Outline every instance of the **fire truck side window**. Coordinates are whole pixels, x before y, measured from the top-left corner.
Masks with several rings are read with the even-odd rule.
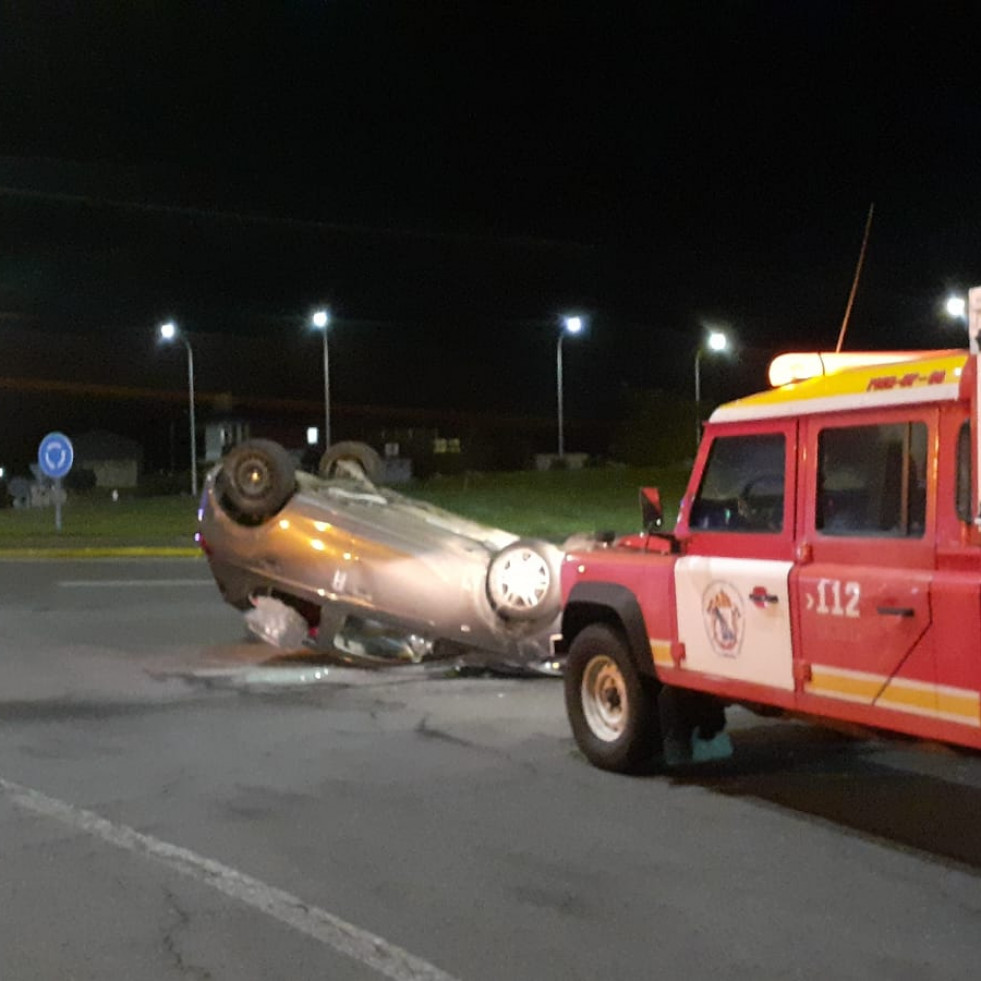
[[[971,451],[970,428],[969,422],[965,421],[958,432],[957,455],[956,486],[956,505],[958,517],[965,522],[973,521],[971,495]]]
[[[743,532],[781,532],[783,525],[784,503],[785,440],[783,434],[759,434],[716,438],[713,442],[702,481],[691,510],[689,522],[691,528]]]
[[[927,429],[923,422],[825,429],[819,434],[818,445],[819,462],[816,529],[827,535],[897,537],[920,537],[925,533]]]

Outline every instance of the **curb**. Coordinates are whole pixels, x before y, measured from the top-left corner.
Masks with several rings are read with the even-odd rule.
[[[203,557],[202,551],[198,547],[136,546],[106,547],[79,547],[75,548],[54,546],[49,548],[0,548],[0,559],[21,559],[50,558],[54,559],[75,558],[191,558]]]

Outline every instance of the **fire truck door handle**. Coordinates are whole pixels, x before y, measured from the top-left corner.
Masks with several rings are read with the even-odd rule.
[[[912,618],[915,614],[914,608],[904,607],[878,606],[876,612],[880,615],[896,616],[906,618]]]

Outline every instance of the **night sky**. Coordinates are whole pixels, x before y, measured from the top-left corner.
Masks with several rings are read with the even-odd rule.
[[[174,316],[208,354],[197,362],[200,389],[317,399],[319,343],[304,327],[311,308],[327,302],[336,316],[330,339],[337,402],[547,415],[553,412],[557,316],[571,309],[590,315],[589,335],[565,342],[567,411],[578,418],[615,413],[625,387],[649,387],[690,394],[693,354],[707,324],[727,325],[740,348],[735,361],[705,367],[708,398],[729,397],[759,383],[758,366],[778,350],[835,346],[871,203],[876,215],[845,347],[961,346],[964,338],[939,313],[946,292],[981,283],[981,98],[970,4],[787,2],[490,2],[331,0],[201,2],[0,0],[0,342],[0,377],[127,383],[177,391],[183,383],[179,356],[154,349],[153,326]],[[105,358],[78,359],[68,349],[96,335]],[[7,387],[2,407],[19,431],[26,426]]]

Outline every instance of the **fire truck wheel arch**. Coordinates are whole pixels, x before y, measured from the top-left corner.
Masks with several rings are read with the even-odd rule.
[[[563,612],[562,635],[570,650],[578,634],[591,624],[599,622],[620,628],[625,639],[627,652],[637,673],[646,678],[657,679],[651,654],[646,625],[637,599],[629,589],[619,584],[604,582],[586,582],[578,584],[572,589]]]

